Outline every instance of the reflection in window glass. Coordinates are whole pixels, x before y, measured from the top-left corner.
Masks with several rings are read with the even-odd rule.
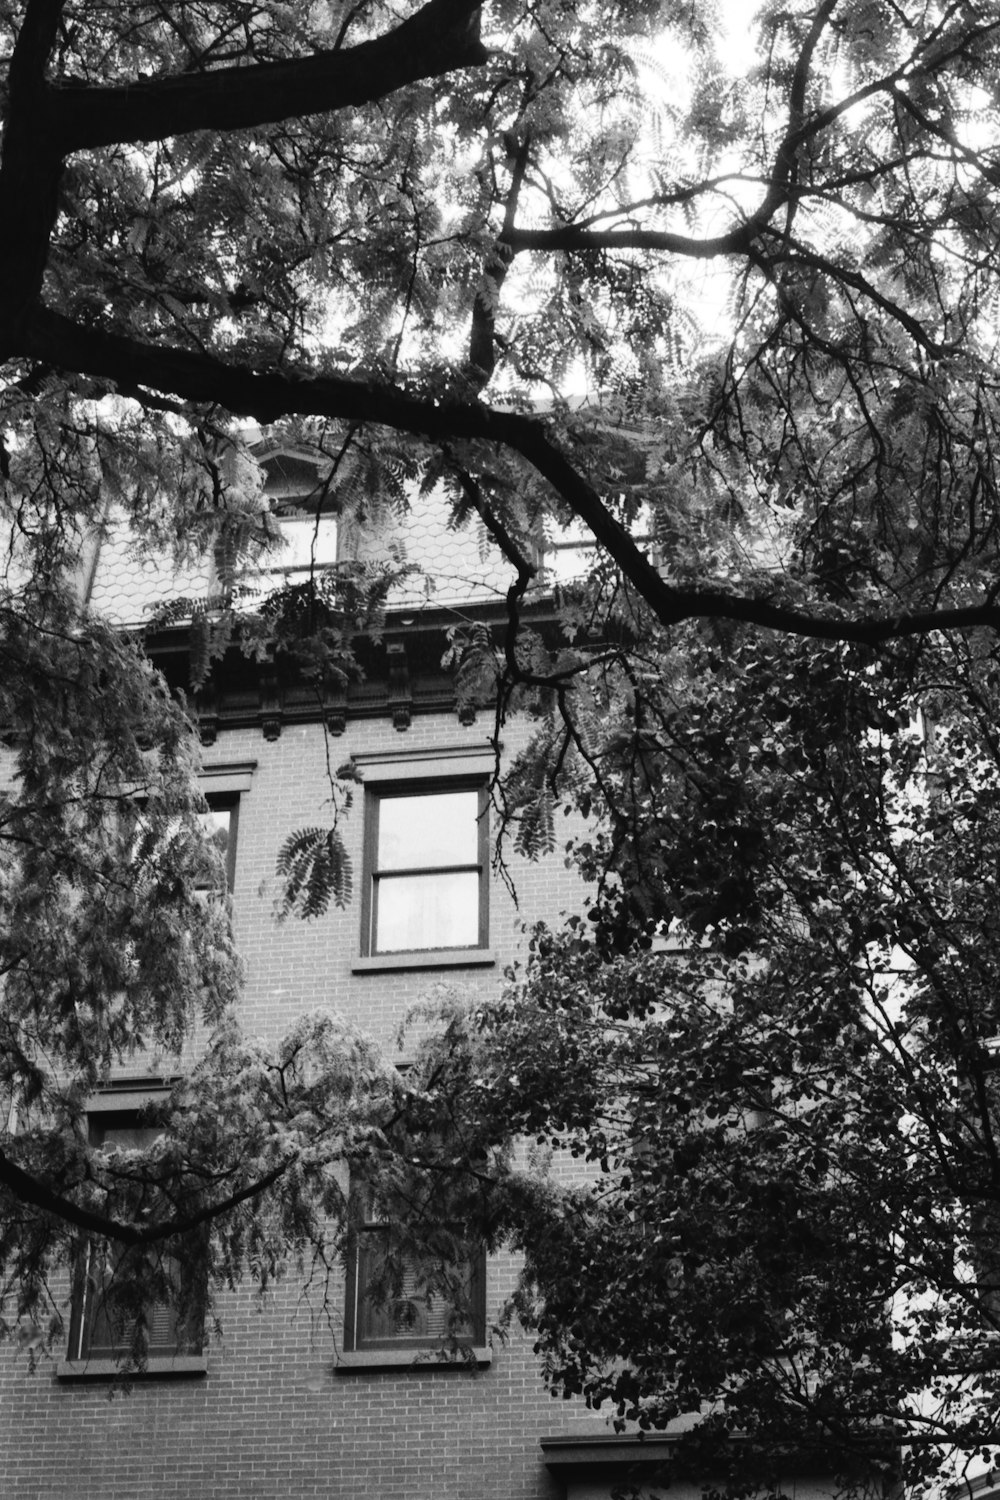
[[[207,812],[198,815],[204,831],[208,834],[215,849],[221,856],[225,866],[227,887],[232,890],[234,875],[237,810],[235,801],[224,805],[211,805]],[[212,884],[207,878],[200,888],[207,890],[212,889]]]
[[[354,1312],[353,1325],[347,1328],[348,1348],[365,1349],[412,1347],[438,1348],[452,1339],[466,1344],[485,1343],[484,1257],[480,1250],[450,1268],[457,1294],[453,1301],[442,1291],[429,1292],[418,1263],[406,1263],[393,1295],[381,1302],[368,1295],[369,1286],[385,1274],[385,1251],[379,1225],[373,1222],[362,1228],[354,1267],[355,1295],[348,1299],[348,1307]]]
[[[224,857],[228,849],[232,808],[227,807],[222,808],[210,807],[208,811],[198,816],[202,826],[210,836],[213,845]]]

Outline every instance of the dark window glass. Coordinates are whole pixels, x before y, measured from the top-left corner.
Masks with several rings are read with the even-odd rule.
[[[393,1268],[397,1274],[387,1276],[386,1227],[379,1220],[368,1219],[358,1231],[349,1280],[346,1343],[349,1350],[369,1350],[408,1348],[442,1348],[456,1342],[469,1346],[485,1344],[485,1255],[478,1249],[429,1279],[415,1260]]]
[[[125,1309],[116,1293],[116,1276],[124,1252],[121,1247],[94,1238],[85,1246],[78,1269],[71,1320],[69,1357],[74,1360],[119,1359],[131,1352],[137,1319],[133,1309]],[[199,1352],[203,1341],[203,1298],[193,1281],[188,1264],[153,1248],[148,1253],[151,1285],[165,1280],[180,1291],[178,1304],[153,1298],[143,1310],[149,1359]],[[155,1143],[160,1131],[143,1125],[130,1112],[96,1117],[91,1124],[91,1142],[104,1148],[145,1149]]]

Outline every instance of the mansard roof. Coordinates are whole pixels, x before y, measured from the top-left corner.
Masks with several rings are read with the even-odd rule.
[[[336,556],[315,556],[316,563],[362,562],[389,567],[402,573],[386,600],[390,612],[501,606],[515,571],[488,542],[482,523],[475,519],[457,528],[451,522],[449,503],[442,490],[414,496],[409,510],[384,510],[363,519],[345,516],[329,529],[335,537]],[[166,548],[158,553],[111,528],[92,560],[86,590],[87,607],[123,628],[145,626],[175,600],[207,601],[222,592],[215,558],[210,554],[179,564]],[[266,474],[264,493],[286,534],[292,531],[296,518],[316,519],[317,502],[328,517],[336,518],[336,509],[323,505],[316,456],[289,446],[263,447],[256,454]],[[241,571],[241,584],[251,607],[255,591],[264,598],[294,574],[308,572],[293,544],[263,551]]]

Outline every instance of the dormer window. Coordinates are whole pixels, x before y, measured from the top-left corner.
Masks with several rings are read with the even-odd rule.
[[[302,582],[318,569],[336,564],[338,552],[338,524],[336,514],[282,513],[278,514],[285,546],[276,554],[274,571],[286,574],[290,582]]]
[[[567,524],[561,525],[551,519],[545,520],[539,547],[540,561],[544,582],[547,586],[583,581],[593,573],[598,564],[601,555],[593,534],[583,521],[574,516]],[[642,506],[629,528],[634,542],[645,555],[655,562],[656,551],[653,521],[647,506]]]
[[[317,571],[335,564],[338,559],[338,511],[325,476],[315,456],[284,450],[263,455],[259,460],[265,471],[265,492],[281,530],[284,546],[268,557],[266,570],[276,584],[295,584],[307,582]]]

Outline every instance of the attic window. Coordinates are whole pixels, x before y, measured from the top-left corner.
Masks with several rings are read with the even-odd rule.
[[[544,580],[547,585],[580,581],[590,576],[600,560],[600,552],[592,531],[577,516],[563,526],[548,518],[544,524],[540,548],[540,564],[544,571]],[[655,562],[655,544],[653,532],[653,520],[647,508],[643,505],[629,528],[634,541],[642,553]]]
[[[293,584],[307,581],[317,569],[334,565],[338,557],[338,516],[335,501],[318,469],[314,458],[293,453],[274,453],[261,460],[266,473],[265,491],[270,501],[272,511],[279,521],[285,545],[273,554],[268,572],[274,575],[276,580]]]
[[[287,574],[291,582],[304,581],[316,568],[334,565],[337,560],[338,534],[337,516],[333,514],[312,514],[295,511],[287,512],[283,510],[278,514],[285,546],[275,554],[275,572]]]

